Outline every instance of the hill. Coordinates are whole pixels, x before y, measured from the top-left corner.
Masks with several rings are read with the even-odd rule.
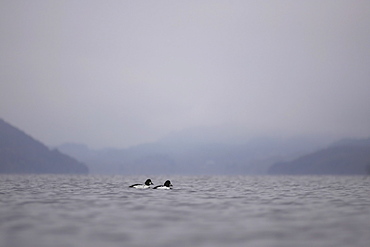
[[[269,170],[269,174],[289,174],[302,175],[311,174],[324,175],[328,174],[337,175],[347,175],[366,174],[370,174],[370,138],[358,140],[352,139],[348,139],[337,142],[328,147],[319,151],[303,156],[289,162],[275,163]]]
[[[33,173],[36,174],[87,174],[88,170],[87,166],[69,156],[59,152],[58,150],[51,150],[40,142],[34,139],[20,130],[5,122],[4,120],[0,119],[0,173],[21,174]]]
[[[93,150],[84,145],[71,143],[62,145],[58,147],[59,150],[85,163],[89,168],[91,173],[104,174],[199,174],[205,175],[224,174],[266,174],[268,168],[273,164],[277,162],[295,158],[303,154],[322,147],[322,140],[303,138],[289,138],[258,137],[241,139],[238,135],[236,140],[233,138],[219,137],[218,133],[211,133],[204,131],[175,133],[167,137],[156,142],[139,145],[123,149],[116,149],[110,148],[97,150]]]

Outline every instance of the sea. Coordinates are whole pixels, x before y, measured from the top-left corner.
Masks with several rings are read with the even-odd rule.
[[[261,247],[336,247],[345,246],[370,247],[370,176],[171,176],[163,176],[43,175],[0,175],[0,246],[5,247],[155,247],[187,247],[191,246],[224,247],[240,246]],[[163,184],[168,178],[174,186],[172,190],[137,189],[129,188],[131,184],[144,182],[147,178],[151,178],[155,185]]]

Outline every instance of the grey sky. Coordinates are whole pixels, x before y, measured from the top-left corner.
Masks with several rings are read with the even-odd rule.
[[[344,137],[370,137],[370,1],[214,1],[90,1],[14,1],[0,1],[0,117],[49,145],[56,145],[67,141],[82,142],[94,147],[110,146],[123,147],[155,140],[171,132],[195,126],[234,125],[245,127],[245,131],[290,134],[324,133]]]

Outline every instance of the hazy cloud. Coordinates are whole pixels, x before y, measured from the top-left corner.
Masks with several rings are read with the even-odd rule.
[[[233,125],[245,126],[246,130],[289,133],[323,133],[341,136],[370,136],[370,130],[370,41],[370,1],[128,1],[41,1],[1,1],[0,6],[0,81],[0,117],[24,130],[47,144],[53,145],[68,141],[84,142],[94,147],[109,146],[123,147],[160,138],[170,132],[194,126]]]

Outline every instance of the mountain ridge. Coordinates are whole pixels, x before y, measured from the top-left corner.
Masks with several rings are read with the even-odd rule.
[[[86,145],[73,143],[64,144],[57,147],[60,151],[72,156],[88,165],[92,173],[135,175],[136,174],[187,174],[214,175],[225,174],[230,175],[241,174],[248,175],[266,174],[268,168],[273,164],[277,162],[295,158],[303,154],[323,146],[322,141],[299,138],[288,139],[286,138],[257,138],[245,140],[244,142],[228,142],[218,141],[217,138],[208,138],[201,137],[201,140],[190,138],[173,138],[151,143],[147,143],[123,149],[100,149],[96,150],[90,149]]]

